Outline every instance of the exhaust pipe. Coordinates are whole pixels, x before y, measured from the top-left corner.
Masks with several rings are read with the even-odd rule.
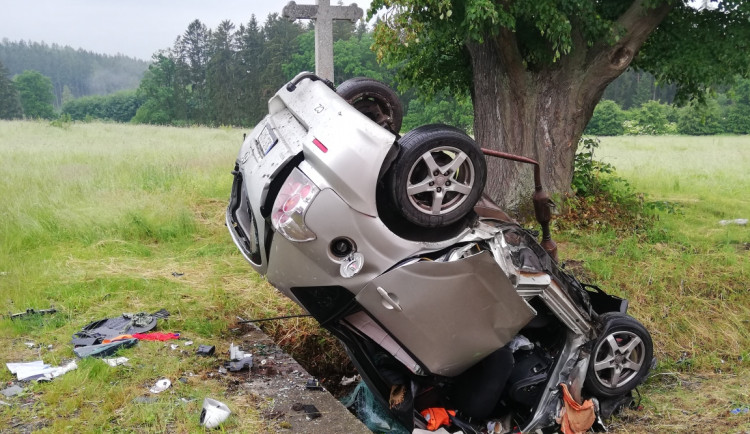
[[[542,189],[540,166],[537,161],[529,158],[503,152],[482,148],[481,149],[485,155],[534,165],[534,171],[535,191],[532,197],[536,219],[541,226],[542,232],[542,240],[541,245],[556,263],[558,261],[557,252],[557,244],[551,239],[550,224],[552,217],[551,208],[555,205],[547,192]]]

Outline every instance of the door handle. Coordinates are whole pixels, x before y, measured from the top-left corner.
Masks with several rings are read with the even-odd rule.
[[[402,308],[400,307],[398,299],[395,294],[389,294],[386,290],[381,287],[376,287],[377,290],[383,299],[382,304],[387,309],[394,309],[400,312],[402,311]]]

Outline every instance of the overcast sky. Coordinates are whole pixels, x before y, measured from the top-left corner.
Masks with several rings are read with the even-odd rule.
[[[0,0],[0,39],[7,38],[12,41],[23,40],[70,46],[104,54],[121,54],[147,60],[158,50],[171,47],[176,37],[184,32],[191,21],[197,18],[213,30],[223,19],[228,19],[238,26],[249,21],[251,14],[255,14],[261,24],[269,13],[280,12],[289,0]],[[346,5],[355,2],[366,11],[371,0],[343,0]],[[314,4],[316,0],[295,0],[300,4]],[[338,0],[332,0],[331,4],[336,4]]]

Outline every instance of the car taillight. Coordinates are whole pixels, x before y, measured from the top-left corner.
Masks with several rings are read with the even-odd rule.
[[[275,200],[271,218],[274,229],[290,241],[301,242],[314,240],[316,236],[305,224],[304,217],[307,209],[319,191],[318,187],[300,171],[295,168],[283,184],[278,195]]]

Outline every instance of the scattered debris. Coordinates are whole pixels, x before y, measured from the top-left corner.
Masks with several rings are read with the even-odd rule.
[[[157,394],[162,392],[166,390],[171,386],[171,381],[168,379],[164,378],[157,381],[154,386],[153,386],[148,390],[152,393]]]
[[[214,354],[215,350],[215,346],[201,345],[197,348],[196,354],[202,356],[211,356]]]
[[[221,365],[218,369],[218,373],[224,375],[222,374],[227,374],[227,372],[228,372],[226,368],[222,366]]]
[[[4,401],[0,400],[0,405],[9,406],[11,406],[11,404]]]
[[[4,389],[0,391],[0,394],[4,395],[6,397],[10,397],[15,396],[23,392],[23,388],[15,384],[11,386]]]
[[[342,386],[348,386],[360,380],[360,376],[358,375],[353,375],[355,376],[349,377],[343,376],[342,379],[339,384]]]
[[[102,359],[105,363],[112,367],[114,367],[125,364],[129,361],[129,359],[125,357],[119,357],[115,358],[106,358]]]
[[[305,387],[309,390],[323,390],[323,388],[318,380],[314,378],[308,380]]]
[[[193,341],[186,341],[182,344],[185,346],[189,346],[193,345]]]
[[[28,348],[32,349],[34,348],[36,344],[33,342],[25,342],[25,344]]]
[[[63,366],[51,366],[43,363],[43,361],[39,360],[38,361],[17,363],[6,363],[6,365],[12,374],[16,375],[18,380],[32,380],[41,381],[50,380],[77,368],[77,365],[74,360]]]
[[[740,407],[733,409],[729,412],[734,415],[741,414],[748,414],[746,413],[750,412],[750,407]]]
[[[723,220],[719,221],[719,225],[726,226],[732,224],[743,226],[744,226],[748,224],[748,219],[747,219],[737,218],[739,219],[727,220]]]
[[[303,411],[305,412],[307,421],[308,420],[312,420],[321,417],[322,415],[318,409],[313,405],[309,404],[310,405],[303,405]]]
[[[36,310],[32,308],[28,308],[26,311],[14,314],[9,314],[8,317],[13,320],[23,318],[29,316],[35,315],[39,315],[52,314],[58,311],[54,308]]]
[[[227,419],[231,412],[227,405],[219,401],[209,398],[205,398],[200,416],[200,423],[207,428],[211,429],[217,427]]]
[[[248,368],[248,369],[252,368],[252,354],[246,353],[242,351],[236,346],[232,343],[230,346],[230,357],[229,370],[233,372],[239,371]]]
[[[408,433],[390,414],[386,408],[377,400],[364,382],[360,381],[356,387],[348,397],[341,399],[342,404],[353,412],[357,417],[361,421],[373,432],[387,432],[401,434],[406,434]]]
[[[179,345],[175,344],[171,344],[170,346],[171,350],[175,350],[179,348]]]
[[[169,314],[166,310],[162,309],[149,315],[148,313],[142,312],[134,314],[128,313],[123,313],[120,317],[102,319],[94,321],[86,325],[78,332],[74,334],[72,342],[74,346],[85,346],[99,344],[105,339],[109,339],[126,334],[145,333],[153,330],[156,326],[158,319],[168,318]]]
[[[128,348],[134,346],[138,341],[138,339],[127,339],[116,341],[106,344],[91,345],[74,348],[74,352],[79,358],[92,357],[104,357],[112,355],[121,348]]]
[[[184,273],[178,272],[177,273],[176,271],[171,273],[174,277],[179,277],[177,278],[184,276]]]

